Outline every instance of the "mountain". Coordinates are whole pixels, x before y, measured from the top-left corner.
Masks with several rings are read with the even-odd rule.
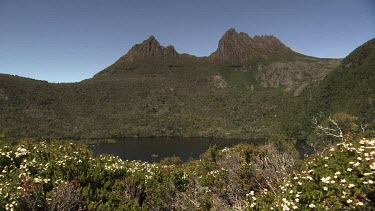
[[[69,138],[101,138],[135,136],[193,136],[239,138],[263,137],[282,129],[283,115],[294,102],[319,84],[331,72],[340,65],[341,59],[323,59],[306,56],[293,51],[274,36],[257,36],[251,37],[245,33],[237,33],[234,29],[230,29],[223,36],[218,45],[218,49],[208,57],[199,57],[177,52],[173,46],[163,47],[153,35],[141,43],[134,46],[114,63],[91,78],[78,83],[68,83],[56,84],[4,74],[0,75],[0,130],[6,130],[14,138],[22,137]]]

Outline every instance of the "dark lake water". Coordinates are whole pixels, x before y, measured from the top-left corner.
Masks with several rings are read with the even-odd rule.
[[[130,138],[118,139],[117,143],[89,146],[89,148],[93,151],[95,155],[104,154],[110,154],[118,156],[124,160],[158,161],[163,158],[167,157],[176,156],[180,157],[184,161],[191,159],[196,159],[211,146],[215,145],[220,149],[233,146],[240,143],[251,143],[255,145],[264,144],[264,140],[260,139],[256,140],[217,139],[203,138],[186,138],[178,137],[172,138],[156,137],[154,138]]]

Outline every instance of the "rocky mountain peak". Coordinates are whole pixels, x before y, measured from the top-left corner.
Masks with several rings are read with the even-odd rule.
[[[226,33],[222,36],[224,37],[229,36],[233,36],[238,35],[238,33],[234,28],[230,28],[230,29],[226,31]]]
[[[132,58],[139,57],[137,58],[149,56],[162,57],[163,55],[163,48],[160,44],[155,38],[155,37],[151,35],[148,39],[143,41],[141,44],[137,44],[131,48],[131,49],[126,55]]]
[[[212,54],[210,56],[212,59],[227,60],[243,61],[246,60],[246,56],[248,53],[248,47],[251,43],[251,37],[247,34],[242,32],[238,33],[235,29],[231,28],[226,32],[220,40],[219,42],[218,49]]]
[[[152,35],[147,39],[142,42],[142,43],[134,45],[128,52],[128,53],[121,58],[118,62],[131,62],[135,60],[139,60],[147,57],[148,58],[153,58],[162,60],[166,59],[170,59],[177,58],[179,54],[177,52],[174,47],[170,45],[171,46],[164,47],[161,45],[153,35]]]
[[[135,45],[123,56],[119,59],[113,64],[97,74],[96,76],[105,75],[110,75],[122,71],[126,71],[130,70],[134,68],[134,62],[138,62],[146,59],[147,62],[152,64],[157,63],[170,62],[174,62],[178,60],[180,55],[178,53],[175,49],[174,46],[170,45],[166,47],[162,46],[152,34],[148,39],[145,40],[141,43]]]
[[[154,36],[153,35],[149,35],[151,36],[146,40],[144,41],[148,41],[151,42],[149,41],[153,42],[157,42],[158,44],[158,42]]]
[[[225,33],[219,42],[217,50],[209,56],[212,59],[216,59],[225,61],[238,62],[244,62],[253,59],[266,58],[274,56],[281,55],[286,52],[290,52],[292,51],[288,48],[279,40],[274,36],[256,36],[252,38],[246,33],[242,32],[238,33],[235,29],[231,28]]]

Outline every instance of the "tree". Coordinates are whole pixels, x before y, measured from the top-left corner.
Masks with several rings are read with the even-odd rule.
[[[342,138],[347,137],[353,132],[358,132],[358,125],[355,123],[358,121],[358,117],[350,115],[346,113],[342,112],[338,113],[337,113],[332,117],[330,116],[320,123],[317,122],[319,121],[315,118],[313,119],[315,127],[315,130],[318,135],[325,136],[329,136],[342,139]]]

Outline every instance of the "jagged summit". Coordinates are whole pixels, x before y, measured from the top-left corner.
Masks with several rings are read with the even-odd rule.
[[[135,60],[136,59],[141,59],[147,57],[153,57],[159,59],[165,59],[168,57],[176,57],[179,55],[178,54],[173,46],[163,47],[156,39],[152,34],[148,39],[144,40],[142,43],[134,45],[128,52],[127,54],[122,57],[119,61],[124,62],[130,62]]]
[[[231,36],[236,35],[239,33],[235,30],[237,29],[231,28],[230,29],[226,31],[226,33],[222,36]]]
[[[98,76],[109,75],[123,70],[127,70],[134,69],[134,63],[140,62],[143,63],[147,60],[147,63],[153,64],[158,63],[169,62],[173,62],[177,61],[180,55],[175,49],[174,46],[170,45],[166,47],[162,46],[152,34],[148,39],[144,40],[142,43],[136,44],[123,56],[110,66],[95,75],[94,77]]]
[[[235,29],[231,28],[226,32],[220,40],[219,43],[218,47],[216,51],[210,55],[210,58],[214,59],[225,60],[234,60],[242,62],[246,60],[248,54],[252,52],[248,51],[250,50],[247,46],[251,46],[252,38],[247,34],[242,32],[239,34]]]
[[[177,62],[179,65],[190,64],[195,61],[199,61],[204,63],[210,60],[214,62],[227,62],[243,64],[247,62],[263,60],[287,62],[285,61],[292,61],[301,56],[301,54],[296,53],[286,46],[274,36],[268,36],[266,35],[250,37],[246,32],[238,32],[233,28],[232,28],[225,32],[219,42],[217,50],[208,57],[203,57],[199,58],[186,54],[179,54],[172,45],[165,47],[161,45],[153,35],[142,42],[133,46],[128,52],[113,64],[97,74],[96,76],[101,75],[108,75],[125,70],[125,71],[134,69],[141,66],[153,66],[156,64],[165,64],[168,66],[175,66]]]
[[[149,35],[151,36],[146,40],[144,41],[154,41],[158,42],[154,36],[153,35]]]
[[[247,33],[243,32],[238,33],[234,27],[225,32],[219,42],[217,50],[208,57],[213,60],[240,62],[245,62],[254,59],[265,59],[278,57],[282,57],[286,55],[297,54],[287,47],[279,40],[274,36],[270,35],[270,36],[265,35],[250,37]],[[152,34],[150,37],[139,44],[134,45],[128,52],[115,63],[126,63],[133,62],[137,60],[142,60],[146,58],[152,58],[159,62],[175,60],[179,58],[180,54],[176,51],[174,47],[170,45],[165,47],[160,44]]]
[[[246,33],[242,32],[238,33],[235,29],[231,28],[224,34],[219,43],[217,50],[209,56],[212,59],[236,62],[244,62],[253,59],[257,59],[262,58],[264,59],[281,56],[287,53],[295,53],[288,48],[279,40],[274,36],[255,36],[252,38]]]

